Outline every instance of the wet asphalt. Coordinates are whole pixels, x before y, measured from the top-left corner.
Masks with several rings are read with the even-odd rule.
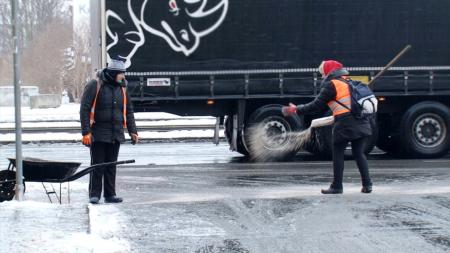
[[[118,175],[118,184],[126,203],[120,206],[130,225],[125,233],[133,249],[140,252],[328,252],[378,252],[450,252],[450,161],[448,156],[440,159],[422,160],[395,160],[381,153],[371,155],[369,164],[375,191],[369,195],[360,193],[360,177],[357,169],[349,154],[345,165],[344,196],[325,196],[320,194],[320,188],[327,188],[332,178],[330,161],[320,161],[305,153],[298,155],[292,162],[274,163],[252,163],[240,156],[229,157],[224,161],[212,156],[210,162],[163,165],[152,164],[122,168]],[[214,148],[197,153],[207,157],[214,152]],[[181,155],[178,159],[190,159]],[[170,160],[176,157],[166,157]]]

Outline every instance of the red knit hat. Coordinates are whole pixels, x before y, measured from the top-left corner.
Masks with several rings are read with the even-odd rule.
[[[326,60],[322,62],[320,67],[319,68],[320,71],[323,72],[324,75],[327,76],[334,71],[339,69],[343,68],[342,62],[341,64],[340,62],[333,60]]]

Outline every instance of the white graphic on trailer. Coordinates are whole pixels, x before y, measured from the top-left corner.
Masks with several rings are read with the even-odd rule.
[[[106,11],[106,30],[107,34],[112,40],[112,42],[106,46],[107,56],[107,62],[109,63],[111,58],[109,52],[109,50],[118,44],[121,39],[122,43],[126,45],[125,49],[117,55],[120,58],[125,61],[125,64],[127,68],[131,65],[131,60],[138,49],[140,47],[145,44],[145,38],[144,33],[139,20],[135,14],[135,12],[132,7],[131,0],[128,0],[127,4],[128,14],[131,19],[132,25],[126,23],[118,14],[113,11],[109,10]],[[114,21],[117,21],[124,26],[128,27],[132,27],[137,29],[128,31],[120,35],[116,32],[114,32],[110,29],[109,24]]]
[[[196,51],[200,44],[200,39],[216,30],[223,22],[226,16],[228,9],[228,0],[209,0],[210,4],[208,6],[208,0],[173,0],[159,1],[144,0],[141,6],[133,6],[137,9],[135,11],[132,6],[132,0],[128,0],[127,6],[130,21],[125,21],[125,17],[121,17],[111,9],[106,11],[107,34],[112,41],[106,48],[109,62],[111,52],[117,44],[122,43],[121,52],[117,55],[123,59],[128,67],[132,65],[132,59],[139,47],[145,44],[144,30],[165,40],[168,45],[176,52],[182,53],[187,57]],[[110,29],[111,22],[115,22],[127,27],[131,27],[128,23],[132,22],[135,29],[119,34]],[[210,22],[205,28],[205,22],[209,21]],[[202,23],[198,22],[203,19],[206,21]],[[217,2],[212,5],[213,1]]]

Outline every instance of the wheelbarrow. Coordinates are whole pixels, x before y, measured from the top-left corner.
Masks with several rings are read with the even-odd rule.
[[[44,160],[35,158],[24,158],[22,163],[23,165],[23,182],[39,182],[41,183],[50,202],[52,202],[50,195],[54,194],[61,205],[62,201],[61,198],[62,188],[62,184],[68,182],[68,188],[67,192],[68,196],[68,201],[70,204],[70,182],[78,179],[88,174],[94,170],[103,167],[114,165],[126,164],[135,162],[135,160],[128,160],[96,164],[86,168],[78,172],[76,172],[81,164],[76,162],[64,162]],[[0,171],[0,202],[7,200],[11,200],[14,196],[15,190],[16,174],[15,170],[16,166],[16,159],[12,158],[7,158],[10,162],[7,170]],[[46,187],[44,183],[54,183],[59,183],[59,195],[52,184],[51,185],[51,189]]]

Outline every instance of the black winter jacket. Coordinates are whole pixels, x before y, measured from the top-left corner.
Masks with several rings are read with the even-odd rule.
[[[89,115],[97,90],[97,80],[92,80],[87,83],[81,100],[80,109],[80,119],[82,132],[82,136],[91,132],[93,136],[93,141],[110,143],[119,142],[124,142],[125,140],[123,124],[123,97],[121,87],[119,84],[114,81],[110,81],[105,77],[103,69],[98,75],[99,80],[101,80],[102,84],[97,99],[94,120],[94,124],[90,128]],[[134,116],[133,109],[128,92],[126,92],[127,100],[127,113],[126,115],[127,127],[129,134],[137,132]]]
[[[345,142],[361,138],[361,137],[370,136],[372,133],[371,125],[368,119],[355,119],[351,113],[346,113],[336,116],[335,117],[335,123],[333,129],[333,142],[336,143]],[[320,91],[316,98],[310,103],[298,106],[298,114],[307,114],[324,111],[326,109],[329,102],[336,99],[336,90],[331,81],[332,80],[349,74],[345,69],[338,69],[326,77],[322,82]]]

